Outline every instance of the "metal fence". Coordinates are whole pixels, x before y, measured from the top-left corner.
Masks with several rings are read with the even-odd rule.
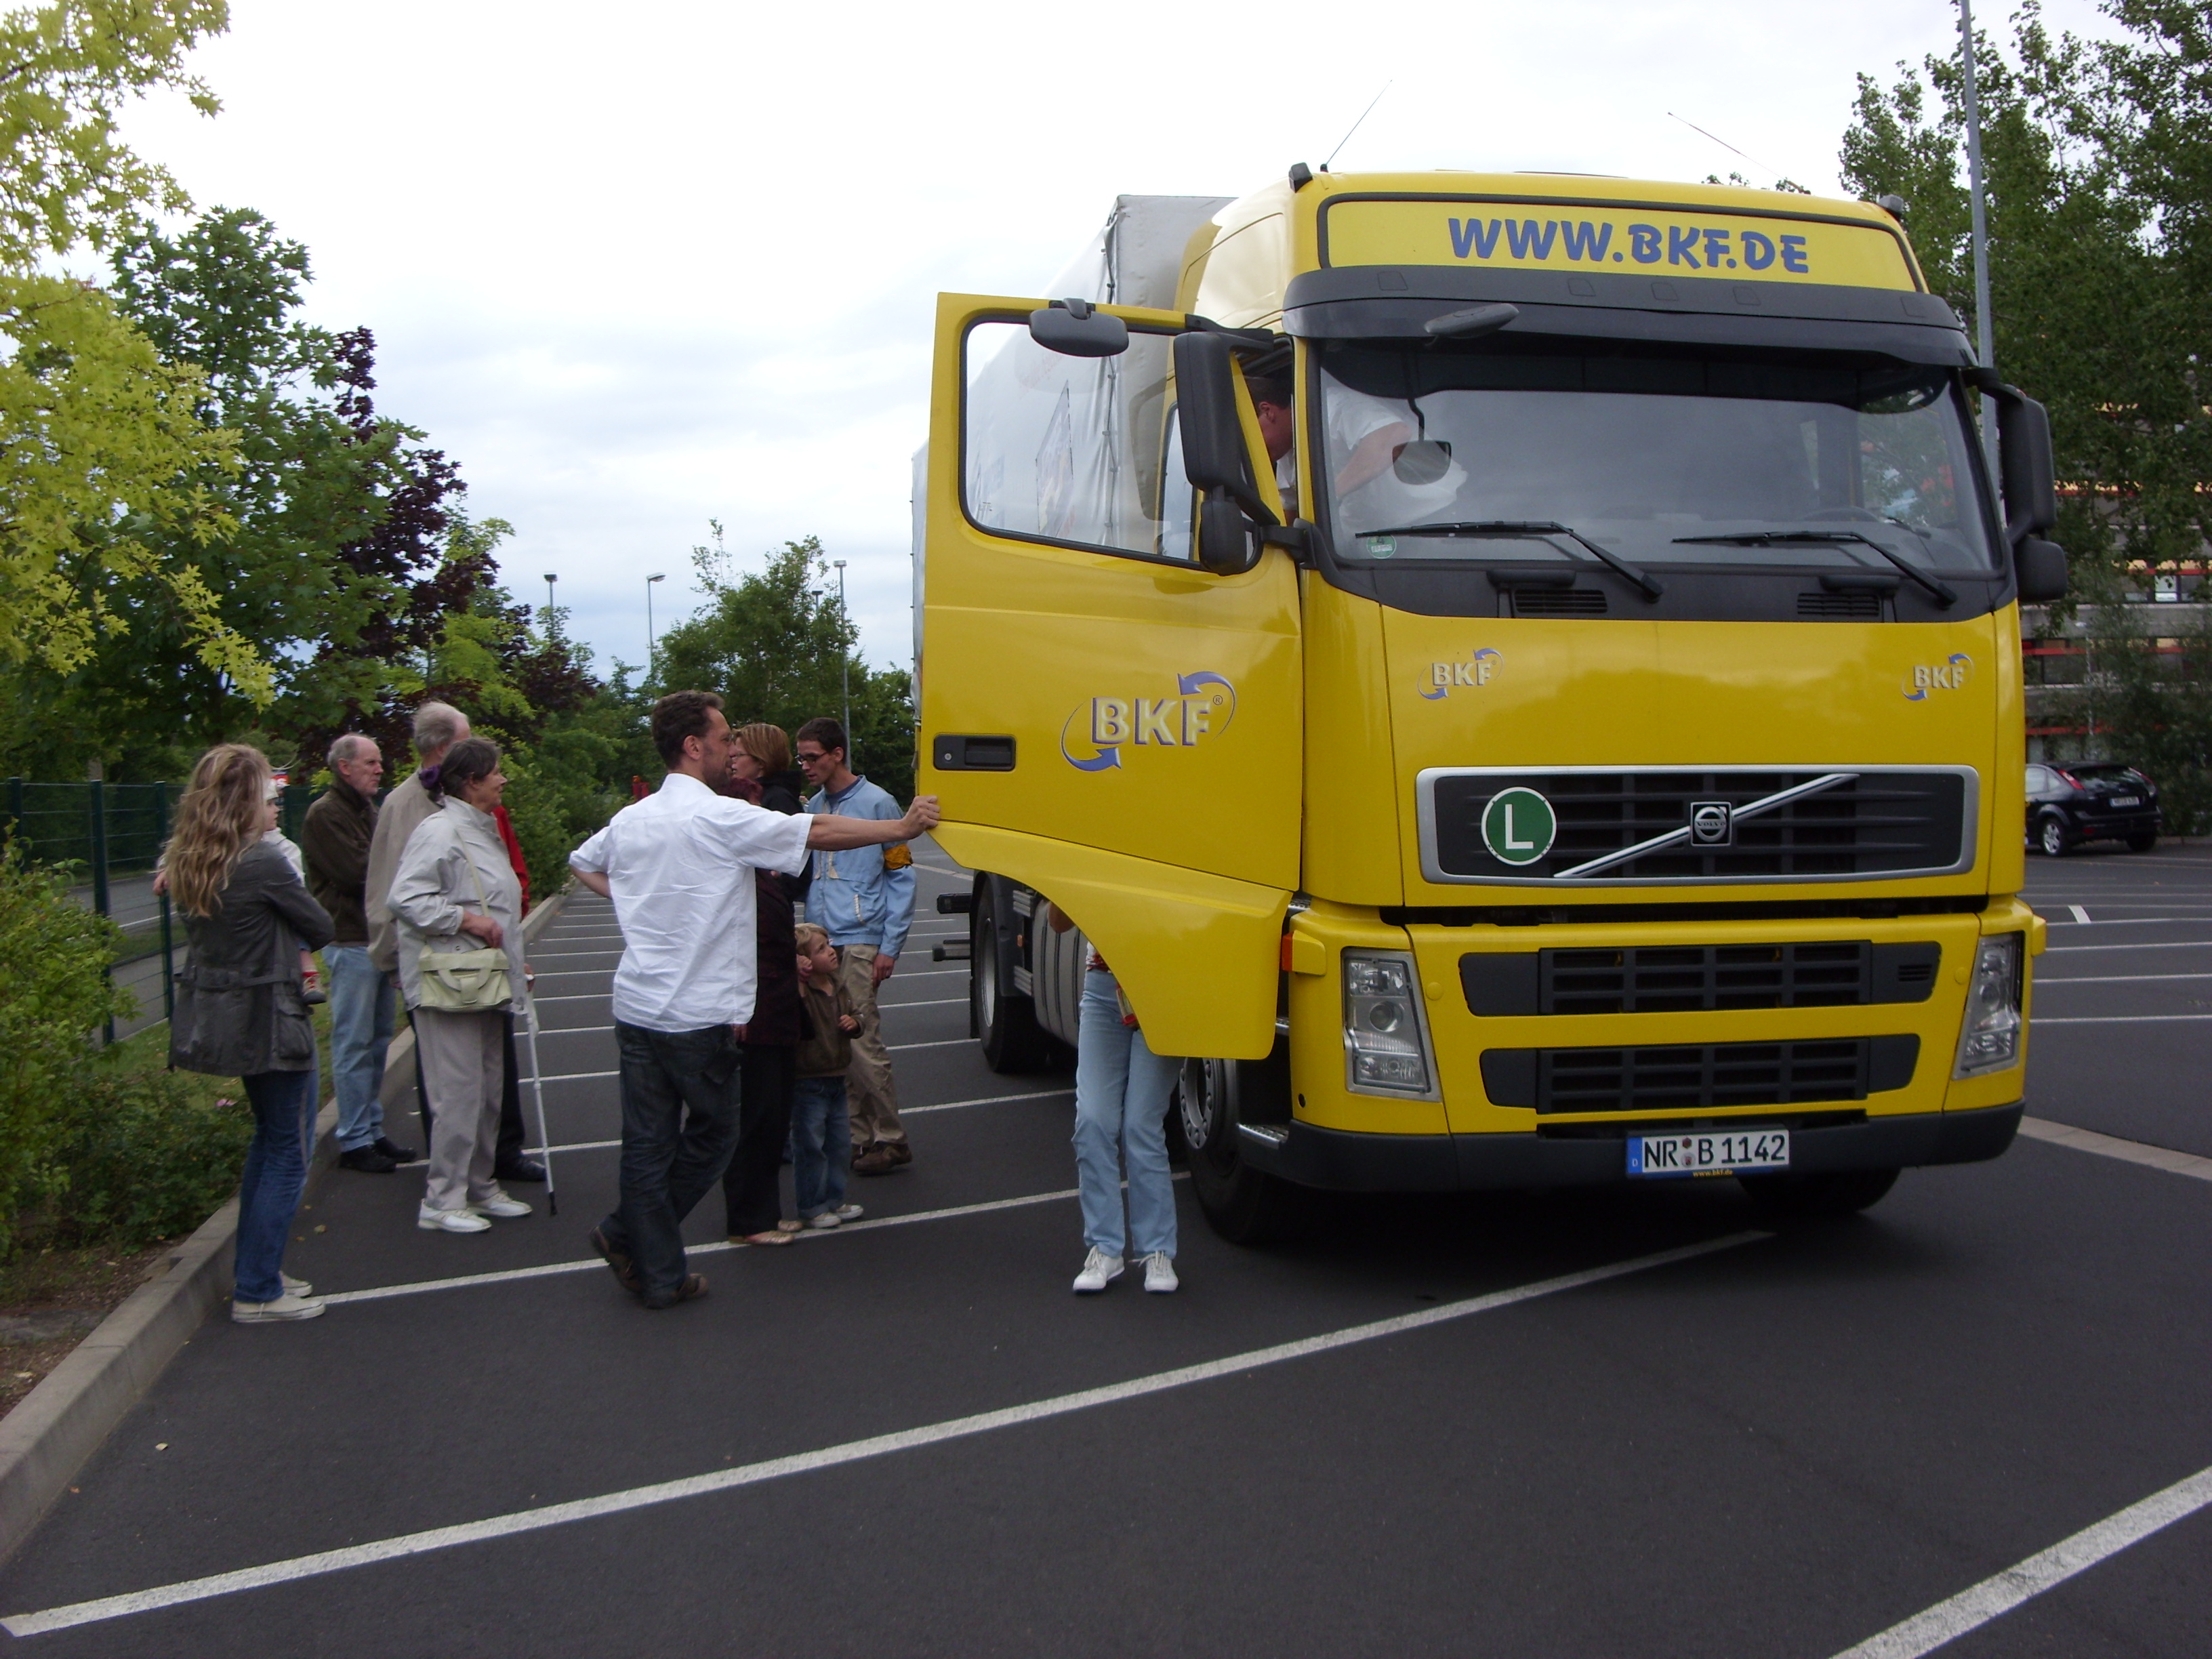
[[[6,781],[4,830],[31,861],[62,871],[79,902],[116,923],[123,934],[109,972],[137,999],[138,1014],[122,1022],[121,1035],[128,1035],[172,1016],[175,973],[185,957],[182,933],[167,898],[152,891],[153,873],[169,833],[174,803],[182,786],[169,784],[42,783],[12,777]],[[303,782],[286,787],[280,808],[280,829],[295,840],[316,791]],[[103,1040],[116,1041],[118,1023],[108,1021]]]

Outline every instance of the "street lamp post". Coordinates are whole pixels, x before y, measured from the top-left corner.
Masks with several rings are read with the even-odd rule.
[[[555,624],[555,585],[557,580],[557,573],[545,573],[544,578],[547,585],[548,599],[546,611],[546,629],[549,638],[552,634]]]
[[[842,723],[847,736],[848,750],[846,763],[848,769],[854,769],[849,696],[849,646],[841,644],[841,678],[842,689]],[[832,562],[838,574],[840,617],[841,623],[847,622],[845,580],[846,559],[837,559]]]
[[[647,680],[653,679],[657,646],[653,618],[653,586],[665,579],[665,573],[652,574],[647,579],[647,591],[646,599],[647,612],[648,643]]]
[[[1993,319],[1991,313],[1985,190],[1982,156],[1974,37],[1970,0],[1959,0],[1970,198],[1972,266],[1975,292],[1978,354],[1982,368],[1994,368]],[[1982,437],[1991,477],[2001,476],[1994,419],[1985,401]]]

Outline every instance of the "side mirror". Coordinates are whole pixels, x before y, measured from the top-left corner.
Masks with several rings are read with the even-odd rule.
[[[1184,473],[1192,485],[1209,495],[1223,491],[1251,518],[1273,520],[1259,497],[1237,402],[1237,375],[1231,340],[1219,333],[1196,331],[1176,335],[1172,348]]]
[[[2002,491],[2008,540],[2018,545],[2023,538],[2051,529],[2057,521],[2054,460],[2049,420],[2045,406],[2008,386],[1996,391]]]
[[[1199,505],[1196,528],[1196,562],[1204,568],[1217,574],[1241,574],[1256,566],[1261,549],[1254,526],[1237,503],[1219,490],[1209,490]]]
[[[2049,604],[2064,598],[2068,585],[2067,559],[2063,549],[2053,542],[2030,536],[2021,541],[2014,553],[2018,597],[2025,604]]]
[[[1127,349],[1129,338],[1127,325],[1121,319],[1097,310],[1089,301],[1073,298],[1056,301],[1030,314],[1029,331],[1035,343],[1058,354],[1083,358],[1103,358],[1121,355]]]

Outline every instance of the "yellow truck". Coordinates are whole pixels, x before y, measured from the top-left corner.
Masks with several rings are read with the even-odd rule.
[[[1122,198],[1102,238],[1052,295],[939,296],[929,444],[917,459],[915,563],[921,783],[943,799],[942,845],[978,874],[945,908],[969,912],[974,1028],[994,1067],[1040,1067],[1071,1041],[1085,939],[1112,965],[1154,1051],[1186,1057],[1177,1115],[1197,1196],[1217,1231],[1249,1241],[1289,1225],[1301,1188],[1407,1192],[1732,1177],[1771,1215],[1848,1212],[1881,1198],[1902,1167],[1995,1158],[2020,1121],[2030,973],[2043,927],[2022,901],[2024,735],[2017,607],[2063,592],[2045,413],[1977,362],[1957,316],[1928,286],[1890,207],[1765,191],[1558,174],[1317,174],[1303,167],[1243,199]],[[1048,899],[1082,934],[1035,925]]]

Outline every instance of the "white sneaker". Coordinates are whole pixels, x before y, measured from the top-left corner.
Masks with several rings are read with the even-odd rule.
[[[847,1203],[837,1207],[834,1212],[841,1224],[856,1221],[865,1213],[863,1206],[856,1203]]]
[[[284,1295],[297,1297],[306,1297],[313,1295],[313,1285],[307,1281],[297,1279],[289,1273],[280,1273]]]
[[[534,1213],[531,1206],[507,1194],[503,1189],[495,1188],[491,1196],[486,1199],[471,1200],[468,1207],[481,1214],[504,1219],[522,1218]]]
[[[842,1224],[842,1218],[836,1212],[826,1210],[805,1219],[805,1225],[811,1230],[833,1230]]]
[[[1120,1256],[1110,1256],[1102,1250],[1094,1247],[1089,1252],[1082,1269],[1073,1281],[1073,1288],[1078,1294],[1094,1294],[1101,1291],[1114,1279],[1121,1276],[1124,1271],[1124,1261]]]
[[[1171,1258],[1164,1252],[1156,1252],[1144,1258],[1146,1270],[1144,1289],[1152,1293],[1172,1293],[1179,1288],[1179,1282]]]
[[[489,1230],[490,1223],[471,1209],[441,1210],[424,1205],[418,1207],[418,1228],[428,1231],[443,1231],[454,1233],[474,1233]]]
[[[241,1323],[302,1321],[318,1317],[326,1311],[326,1304],[304,1298],[288,1293],[276,1300],[259,1304],[234,1300],[232,1316],[234,1322]]]

